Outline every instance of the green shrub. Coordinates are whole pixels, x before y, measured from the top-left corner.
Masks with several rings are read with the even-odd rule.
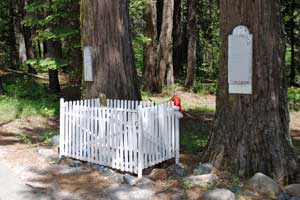
[[[187,179],[183,179],[181,183],[181,187],[185,190],[189,190],[191,188],[191,184]]]
[[[58,97],[50,92],[46,84],[41,83],[27,76],[20,77],[10,77],[4,80],[2,84],[3,88],[3,92],[0,96],[0,124],[17,118],[22,118],[37,115],[47,117],[54,117],[58,115],[59,111],[59,102]]]
[[[191,88],[193,92],[197,93],[206,94],[215,94],[216,92],[216,85],[214,84],[205,84],[198,81],[196,82],[195,82],[194,86]]]
[[[296,110],[296,111],[300,110],[300,88],[299,88],[292,87],[288,89],[288,97],[289,105],[291,110]]]

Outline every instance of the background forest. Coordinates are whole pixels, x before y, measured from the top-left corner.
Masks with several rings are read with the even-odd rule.
[[[80,0],[1,0],[0,5],[0,69],[3,69],[0,81],[0,104],[3,121],[37,114],[48,117],[54,117],[58,115],[58,97],[62,96],[68,99],[77,99],[81,96],[83,59],[81,43],[80,17]],[[186,111],[197,111],[214,112],[215,106],[198,105],[203,101],[192,100],[191,95],[196,99],[201,96],[195,96],[190,94],[207,94],[212,96],[208,104],[215,105],[215,98],[217,77],[220,61],[220,37],[219,2],[215,0],[174,0],[173,16],[171,21],[173,26],[170,41],[171,52],[174,71],[171,90],[155,88],[151,84],[152,72],[146,69],[153,64],[153,58],[157,57],[157,49],[160,44],[159,37],[166,14],[164,15],[163,1],[141,0],[130,0],[129,5],[129,10],[132,44],[134,51],[135,64],[141,85],[143,99],[154,101],[168,101],[173,95],[178,94],[183,98],[183,106]],[[281,2],[285,34],[285,57],[286,75],[289,85],[289,102],[291,110],[298,110],[300,101],[300,45],[300,2],[295,0],[286,0]],[[206,145],[208,131],[201,123],[196,127],[188,122],[186,131],[193,134],[183,134],[182,143],[186,143],[187,148],[198,148]],[[3,72],[13,70],[13,76]],[[197,133],[196,137],[193,133]]]
[[[228,188],[238,186],[247,191],[238,167],[249,169],[245,175],[249,176],[258,171],[255,167],[265,167],[269,175],[281,167],[286,167],[285,172],[290,172],[287,164],[293,154],[299,156],[300,150],[300,1],[296,0],[258,1],[212,0],[49,0],[0,0],[0,160],[7,151],[16,156],[6,156],[7,160],[17,166],[31,165],[40,147],[49,147],[55,138],[59,141],[59,118],[61,97],[67,101],[83,99],[100,98],[102,106],[103,95],[109,99],[126,99],[156,102],[169,102],[174,95],[181,98],[184,117],[180,121],[180,162],[189,167],[190,174],[201,161],[201,157],[214,158],[218,159],[217,153],[222,145],[228,149],[225,165],[239,160],[236,156],[247,162],[244,167],[240,162],[234,172],[225,178]],[[253,78],[253,95],[230,95],[227,86],[227,36],[240,21],[245,22],[254,35]],[[83,47],[91,47],[93,62],[93,81],[85,81]],[[192,190],[185,178],[186,174],[176,178],[177,186],[185,193]],[[271,153],[279,151],[277,147],[284,147],[280,156]],[[286,97],[285,79],[288,87],[288,103]],[[158,168],[166,168],[168,163],[162,163]],[[268,199],[258,195],[257,199]],[[283,35],[284,39],[284,49],[281,40]],[[253,12],[260,7],[260,13]],[[174,177],[169,177],[168,181],[172,182]],[[173,190],[165,190],[172,195]],[[279,18],[283,18],[282,27]],[[89,177],[82,185],[90,181]],[[265,33],[261,38],[259,33]],[[28,159],[28,164],[22,161]],[[300,181],[300,167],[298,173]],[[100,186],[92,183],[94,187]]]
[[[57,95],[70,99],[78,99],[81,95],[83,55],[82,56],[80,21],[80,0],[57,0],[53,1],[37,0],[2,0],[0,4],[0,68],[18,73],[18,77],[2,76],[0,80],[0,99],[2,111],[15,110],[10,112],[12,116],[29,115],[37,113],[47,116],[56,116],[58,112],[58,100]],[[220,60],[220,41],[219,2],[215,0],[174,0],[173,16],[171,21],[172,25],[172,32],[169,43],[169,52],[172,56],[173,77],[165,82],[171,83],[171,90],[153,87],[153,74],[148,70],[153,63],[153,58],[157,58],[157,49],[167,44],[160,44],[159,37],[164,21],[170,19],[164,11],[163,1],[141,0],[131,0],[129,4],[129,10],[132,44],[134,51],[135,64],[141,85],[143,99],[157,100],[154,93],[165,93],[169,95],[160,95],[158,101],[164,101],[169,100],[171,96],[175,94],[178,89],[187,92],[182,94],[188,99],[190,93],[215,95],[216,89],[216,83]],[[282,4],[282,15],[284,20],[285,40],[285,57],[286,75],[289,85],[289,96],[290,108],[295,110],[299,109],[300,97],[300,44],[300,2],[295,0],[284,0]],[[197,104],[185,100],[184,105],[185,109],[200,109]],[[164,37],[162,41],[167,41]]]
[[[80,0],[33,1],[29,0],[5,0],[1,2],[0,23],[0,67],[5,68],[16,69],[32,73],[43,72],[49,72],[50,78],[50,88],[55,92],[59,92],[59,86],[57,80],[57,71],[68,74],[73,84],[81,84],[81,76],[82,60],[80,34]],[[185,85],[195,92],[207,89],[214,93],[213,85],[216,81],[220,59],[219,14],[218,2],[214,0],[189,1],[185,0],[176,0],[174,7],[172,40],[174,77],[177,84]],[[129,9],[131,22],[132,41],[134,49],[135,61],[140,77],[144,72],[146,49],[149,45],[149,24],[145,7],[146,4],[156,4],[151,17],[155,17],[153,21],[157,32],[154,36],[157,44],[162,22],[163,8],[162,0],[155,2],[144,0],[131,0]],[[286,40],[286,54],[285,63],[288,69],[287,75],[291,86],[299,86],[300,78],[300,31],[300,3],[294,0],[282,1],[282,14],[284,18]],[[196,42],[195,69],[189,77],[195,77],[195,81],[188,80],[188,63],[189,49],[189,42],[195,33]],[[52,46],[57,52],[51,51]]]

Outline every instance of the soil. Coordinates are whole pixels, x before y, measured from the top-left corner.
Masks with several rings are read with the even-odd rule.
[[[38,149],[43,148],[49,148],[46,144],[39,142],[38,138],[44,131],[57,131],[59,124],[57,119],[41,117],[30,117],[25,119],[17,119],[0,125],[0,161],[11,167],[14,173],[18,175],[25,183],[32,187],[42,191],[46,191],[53,194],[59,192],[65,195],[66,199],[73,199],[77,196],[81,196],[85,199],[106,199],[108,191],[110,192],[115,183],[105,176],[94,170],[87,164],[83,165],[81,173],[61,173],[62,164],[60,165],[54,160],[47,160],[38,153]],[[186,193],[188,199],[199,199],[202,193],[208,189],[200,188],[192,188],[185,191],[181,186],[182,178],[169,178],[168,180],[155,182],[154,189],[156,192],[152,199],[170,199],[175,193]],[[215,98],[213,95],[201,96],[187,92],[180,89],[175,92],[181,96],[183,101],[187,101],[194,105],[201,104],[211,108],[215,107]],[[291,112],[291,136],[295,139],[300,141],[300,112]],[[181,162],[188,167],[190,174],[193,168],[199,163],[199,156],[183,152],[180,157]],[[213,114],[203,116],[201,115],[193,114],[193,117],[185,116],[183,123],[190,123],[200,122],[211,123],[213,120]],[[217,175],[224,178],[224,185],[228,185],[232,177],[225,172],[221,172]],[[170,161],[154,167],[166,168],[175,161]],[[251,197],[246,196],[244,199],[267,199],[269,198],[255,195]],[[26,134],[29,140],[22,139],[22,134]],[[0,71],[0,76],[5,75],[6,72]],[[149,174],[151,170],[149,169],[143,173]],[[54,148],[55,152],[58,149]]]

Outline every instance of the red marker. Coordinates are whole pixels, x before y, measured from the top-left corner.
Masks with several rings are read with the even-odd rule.
[[[172,98],[172,102],[173,102],[175,106],[179,107],[179,110],[182,114],[181,100],[179,96],[175,96]]]

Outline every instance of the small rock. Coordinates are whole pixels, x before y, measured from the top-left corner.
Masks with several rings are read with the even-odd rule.
[[[108,168],[102,165],[92,164],[91,167],[95,170],[101,173],[103,173],[108,170]]]
[[[296,196],[297,197],[293,197],[289,200],[300,200],[300,197]]]
[[[54,156],[52,155],[57,155],[57,153],[52,149],[38,149],[38,153],[43,156],[45,157]]]
[[[54,162],[56,162],[59,158],[58,153],[52,149],[38,149],[38,154],[39,154],[44,158],[49,161]]]
[[[168,176],[167,171],[164,169],[153,169],[148,177],[149,178],[152,180],[156,181],[159,180],[166,180]]]
[[[282,192],[278,195],[277,200],[289,200],[290,196],[289,198],[289,195],[283,192]]]
[[[185,179],[190,183],[191,188],[192,187],[197,186],[203,187],[206,187],[211,184],[215,184],[218,180],[218,176],[213,174],[207,174],[205,175],[200,175],[190,176]]]
[[[184,199],[193,200],[199,200],[201,197],[203,193],[204,192],[200,189],[202,188],[197,187],[193,187],[195,188],[192,188],[188,190],[186,190],[186,198]]]
[[[187,176],[188,172],[184,165],[182,163],[178,163],[180,164],[175,165],[175,174],[178,176],[182,176],[180,177]]]
[[[259,192],[259,193],[273,196],[279,193],[280,192],[280,188],[279,186],[274,180],[267,176],[261,173],[257,173],[250,179],[249,183],[249,187],[253,190]]]
[[[200,175],[209,174],[211,173],[213,169],[213,165],[209,163],[202,164],[200,163],[198,167],[193,171],[194,175]]]
[[[57,136],[52,137],[50,143],[49,141],[49,145],[54,146],[58,146],[59,144],[60,139],[59,135],[55,135]]]
[[[153,198],[151,198],[155,193],[155,189],[150,187],[148,188],[132,187],[128,185],[122,185],[116,184],[116,185],[109,188],[106,194],[110,195],[106,198],[103,199],[120,200],[149,200]]]
[[[242,188],[240,186],[234,185],[232,187],[231,185],[230,191],[234,193],[235,194],[242,194]]]
[[[123,176],[124,178],[125,183],[126,183],[131,186],[133,186],[137,184],[139,180],[138,178],[127,174]]]
[[[292,184],[290,185],[289,185],[284,188],[287,193],[292,196],[300,196],[300,184]]]
[[[186,195],[183,193],[176,193],[172,195],[171,200],[186,200]]]
[[[105,176],[110,177],[114,176],[116,173],[116,172],[111,169],[107,168],[104,168],[102,172],[100,173]]]
[[[244,196],[238,195],[237,195],[235,199],[236,200],[246,200]]]
[[[73,160],[69,165],[69,167],[77,168],[81,166],[81,162],[77,160]]]
[[[84,170],[80,167],[76,168],[66,168],[59,171],[60,173],[66,175],[82,173],[83,171]]]
[[[149,178],[143,177],[137,182],[136,186],[141,187],[146,187],[153,186],[155,183],[151,180]]]
[[[116,175],[112,176],[112,180],[117,183],[122,183],[126,180],[124,180],[124,175],[116,173],[114,174]]]
[[[251,191],[247,191],[246,195],[252,197],[256,195],[255,193]]]
[[[235,200],[235,195],[230,191],[226,189],[216,189],[209,191],[205,193],[204,192],[203,199],[206,200]]]

